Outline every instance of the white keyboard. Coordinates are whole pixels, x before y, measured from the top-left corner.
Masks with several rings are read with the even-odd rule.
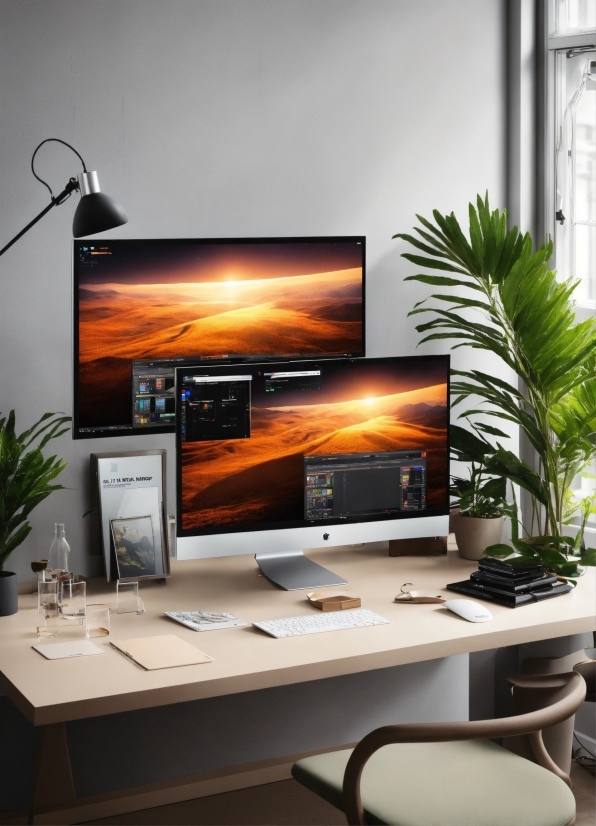
[[[364,609],[354,609],[342,611],[331,612],[251,623],[256,627],[276,638],[280,638],[324,632],[387,624],[391,621],[371,611]]]

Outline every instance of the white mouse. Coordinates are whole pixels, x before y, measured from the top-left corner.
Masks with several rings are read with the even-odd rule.
[[[487,608],[477,602],[466,599],[454,599],[445,601],[444,607],[468,621],[473,622],[486,622],[492,620],[492,615]]]

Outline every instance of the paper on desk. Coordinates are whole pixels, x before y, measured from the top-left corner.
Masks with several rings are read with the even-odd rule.
[[[81,641],[70,641],[66,642],[45,644],[32,646],[38,652],[48,659],[56,659],[86,656],[98,654],[104,654],[105,650],[87,640]]]
[[[161,635],[151,637],[122,640],[110,640],[111,645],[146,670],[153,670],[212,662],[213,658],[174,635]]]

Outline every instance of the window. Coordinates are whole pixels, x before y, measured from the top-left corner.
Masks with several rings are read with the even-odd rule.
[[[575,277],[581,282],[574,295],[579,305],[586,310],[596,310],[596,51],[569,54],[569,50],[557,50],[555,56],[555,179],[556,200],[555,231],[556,265],[562,277]]]
[[[572,34],[596,29],[596,3],[592,0],[556,0],[555,5],[555,25],[554,30],[557,35]]]
[[[596,0],[551,0],[549,6],[548,66],[546,87],[548,119],[546,140],[547,152],[547,201],[546,218],[555,242],[555,266],[562,278],[576,278],[580,283],[574,294],[578,320],[596,315]],[[585,477],[577,477],[572,487],[577,501],[593,495],[596,482],[596,459]],[[596,515],[592,515],[587,523],[586,540],[589,546],[596,546]],[[573,522],[579,524],[579,516]]]

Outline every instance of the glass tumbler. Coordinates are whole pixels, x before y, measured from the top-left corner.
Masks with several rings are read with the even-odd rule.
[[[144,614],[145,610],[144,605],[138,594],[138,582],[124,582],[118,581],[117,586],[117,614],[129,613]]]
[[[40,559],[31,561],[30,565],[31,569],[35,574],[37,579],[37,583],[46,580],[46,571],[48,560],[46,559]],[[31,592],[36,594],[36,591]]]
[[[44,613],[46,603],[47,604],[58,604],[59,600],[59,582],[55,579],[39,581],[38,584],[38,613]]]
[[[66,580],[61,583],[61,611],[63,618],[74,624],[82,624],[86,614],[86,583],[82,581]]]
[[[59,629],[59,620],[60,612],[58,602],[54,601],[55,602],[46,602],[43,604],[44,624],[37,626],[37,634],[39,638],[52,638],[58,635]]]
[[[88,604],[86,607],[86,638],[106,636],[109,635],[110,619],[110,609],[108,605],[104,604]]]

